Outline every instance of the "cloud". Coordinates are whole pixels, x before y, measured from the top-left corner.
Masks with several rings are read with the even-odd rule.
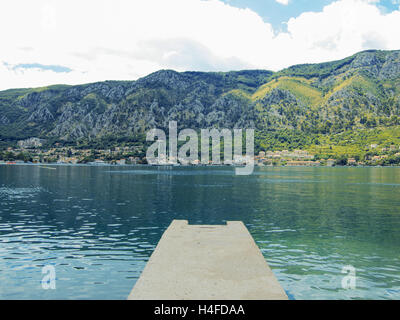
[[[284,5],[288,5],[289,4],[289,0],[275,0],[276,2],[281,4]]]
[[[170,68],[177,70],[223,71],[250,68],[257,68],[277,70],[298,63],[308,63],[339,59],[365,49],[400,49],[400,38],[397,34],[400,29],[400,11],[385,13],[380,10],[376,0],[339,0],[332,3],[319,12],[306,12],[287,21],[287,31],[277,32],[255,12],[249,9],[240,9],[216,0],[89,0],[85,1],[71,0],[22,0],[18,1],[4,0],[0,2],[0,28],[2,47],[0,54],[0,89],[15,87],[39,86],[57,83],[73,84],[105,80],[123,80],[136,79],[156,70]],[[20,67],[12,69],[3,63]],[[63,73],[57,67],[65,68]]]
[[[154,61],[157,61],[162,68],[171,68],[181,70],[187,70],[191,68],[195,65],[197,69],[211,71],[228,71],[234,69],[243,69],[254,68],[255,66],[245,62],[240,59],[233,56],[224,58],[222,58],[216,55],[206,46],[199,42],[184,38],[178,38],[174,39],[154,39],[147,41],[139,42],[140,49],[138,52],[132,53],[132,56],[141,59],[149,58]]]
[[[341,0],[333,3],[325,7],[322,12],[309,12],[301,14],[299,17],[288,20],[288,33],[277,35],[276,42],[282,48],[286,46],[292,46],[296,47],[297,57],[288,57],[291,63],[310,62],[318,62],[346,57],[356,52],[367,49],[400,49],[400,38],[395,35],[400,26],[400,11],[395,11],[389,14],[383,14],[374,4],[378,1],[370,0]]]

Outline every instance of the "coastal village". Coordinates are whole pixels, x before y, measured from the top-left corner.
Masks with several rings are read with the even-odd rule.
[[[79,149],[72,147],[64,147],[56,144],[53,148],[43,148],[44,140],[36,138],[30,138],[30,139],[19,141],[18,146],[14,148],[10,147],[0,155],[0,164],[35,163],[80,164],[93,164],[98,165],[111,164],[120,165],[147,164],[142,147],[134,146],[112,147],[114,148],[97,150],[91,149]],[[400,147],[395,145],[388,147],[380,148],[376,143],[368,146],[368,150],[373,150],[374,152],[363,159],[355,157],[341,157],[340,159],[328,158],[321,158],[304,150],[261,151],[253,158],[255,165],[260,166],[310,166],[308,167],[345,165],[350,166],[385,165],[385,160],[392,158],[400,159]],[[240,165],[245,164],[248,159],[244,155],[243,157],[235,158],[232,165]],[[158,165],[171,165],[177,163],[177,159],[165,159]],[[188,165],[204,165],[198,160],[194,160]],[[214,165],[210,160],[209,164]]]

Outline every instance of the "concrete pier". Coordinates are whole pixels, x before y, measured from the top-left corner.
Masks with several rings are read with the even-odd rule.
[[[174,220],[165,232],[128,298],[132,300],[287,300],[288,297],[272,272],[247,229],[242,222],[229,222],[224,226],[189,225],[187,221]]]

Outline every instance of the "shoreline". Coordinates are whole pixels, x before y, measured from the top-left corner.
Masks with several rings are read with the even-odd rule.
[[[20,163],[4,163],[0,162],[0,166],[35,166],[41,168],[48,169],[50,168],[45,168],[51,166],[68,167],[139,167],[170,168],[174,167],[187,168],[202,168],[206,167],[225,168],[239,168],[244,166],[234,165],[189,165],[171,164],[161,165],[139,164],[116,164],[106,163],[102,164],[84,163],[73,164],[71,163]],[[378,165],[348,165],[342,166],[338,165],[332,166],[321,166],[303,165],[279,165],[275,166],[271,165],[255,165],[254,168],[309,168],[400,168],[399,165],[386,166]]]

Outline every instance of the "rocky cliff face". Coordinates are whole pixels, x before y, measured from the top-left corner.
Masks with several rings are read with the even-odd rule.
[[[0,139],[18,140],[31,137],[52,138],[67,140],[88,139],[110,136],[128,136],[144,132],[153,127],[168,128],[168,121],[175,120],[180,128],[204,128],[208,127],[227,128],[244,128],[253,127],[259,130],[295,129],[305,131],[326,133],[377,125],[398,125],[400,113],[400,51],[366,51],[340,61],[321,64],[295,66],[276,73],[260,70],[219,73],[187,72],[181,73],[170,70],[162,70],[135,81],[111,81],[75,86],[52,86],[47,88],[10,90],[0,92]]]

